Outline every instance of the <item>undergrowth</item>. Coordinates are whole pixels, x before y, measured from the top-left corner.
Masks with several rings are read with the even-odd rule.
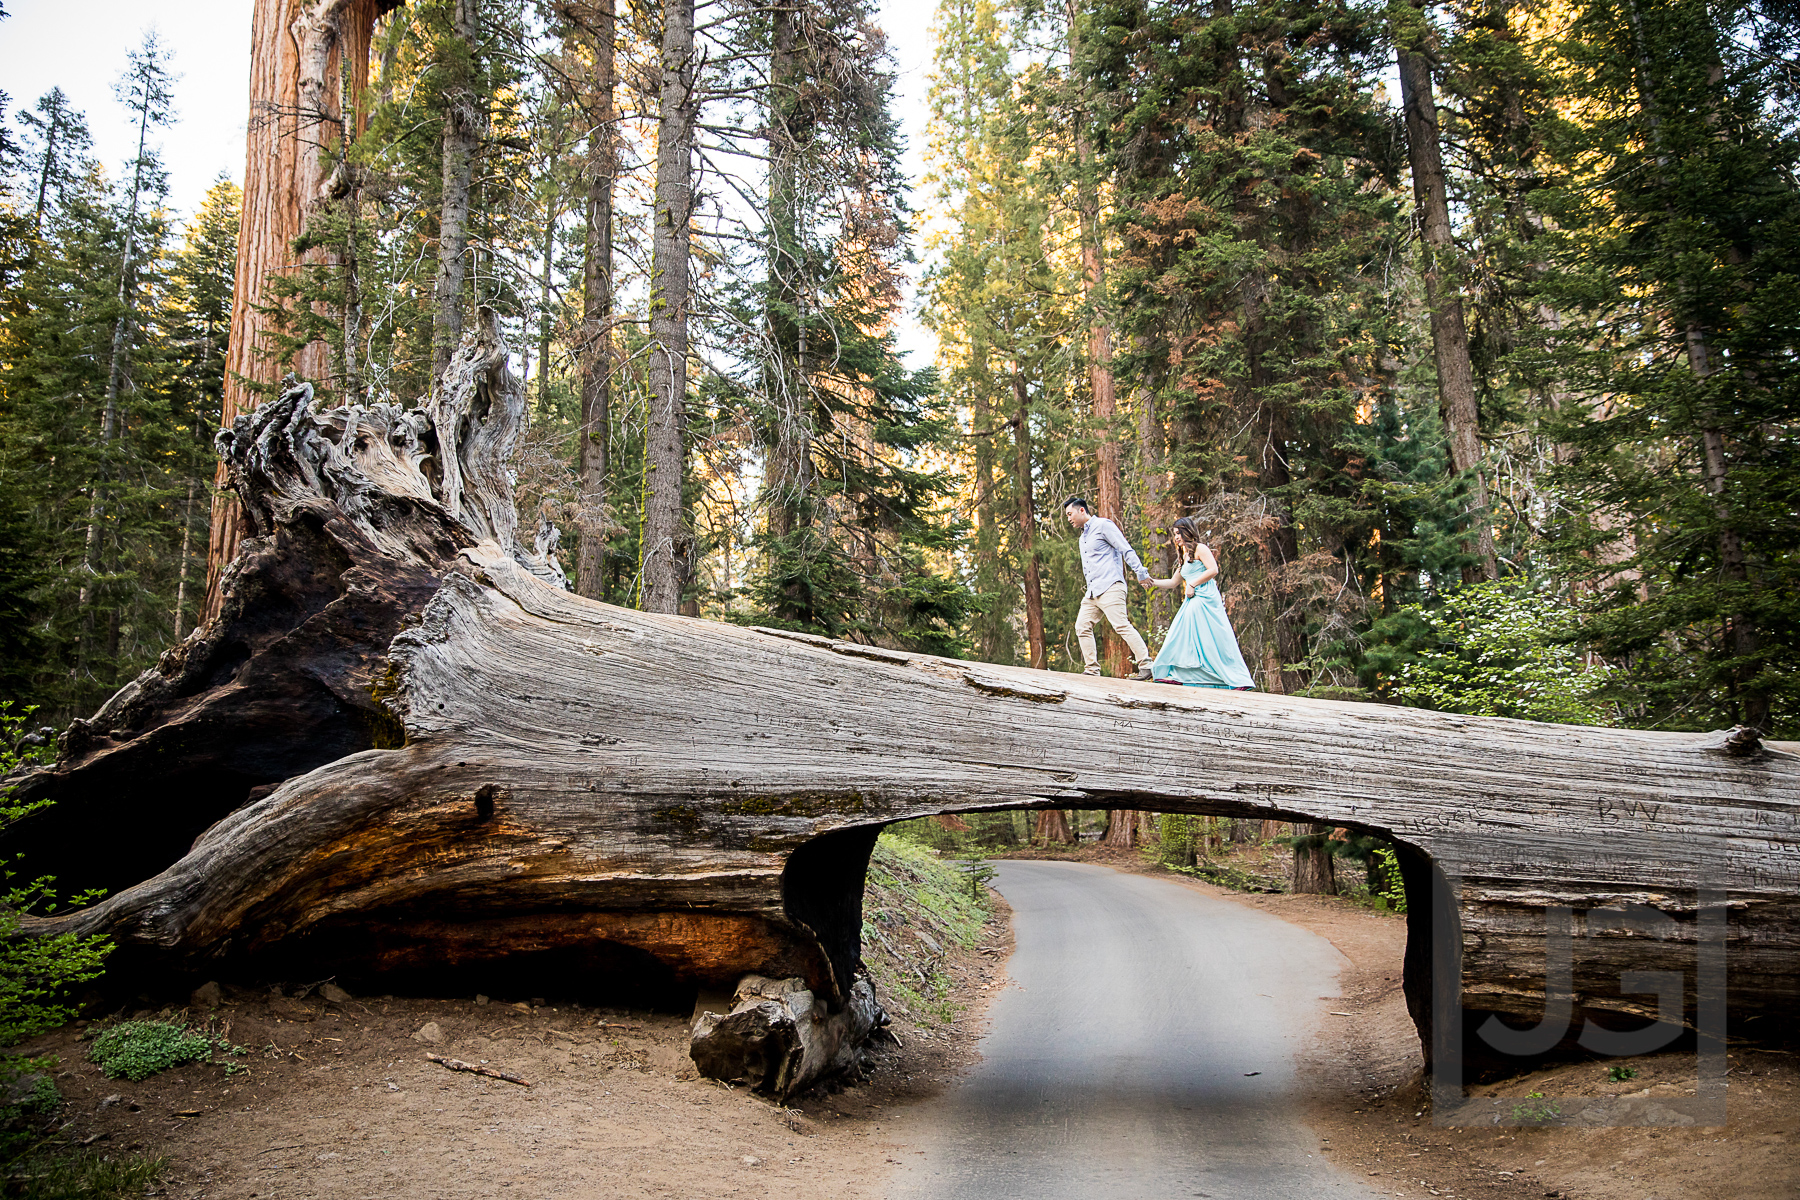
[[[162,1071],[193,1062],[211,1061],[214,1048],[232,1054],[244,1054],[244,1048],[232,1046],[217,1035],[176,1022],[160,1020],[134,1020],[110,1027],[95,1038],[88,1057],[109,1077],[140,1081]],[[228,1075],[236,1064],[226,1061]]]
[[[947,1023],[956,1017],[955,1006],[947,998],[953,984],[943,965],[948,946],[974,947],[990,909],[985,891],[971,887],[969,873],[957,863],[942,860],[931,848],[883,833],[872,854],[865,884],[863,936],[864,957],[887,1006],[923,1025]]]

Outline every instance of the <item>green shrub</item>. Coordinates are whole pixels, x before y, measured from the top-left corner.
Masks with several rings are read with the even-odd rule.
[[[41,877],[28,884],[15,885],[12,864],[0,865],[0,991],[0,1046],[9,1046],[46,1029],[61,1025],[73,1015],[71,1007],[57,1001],[75,985],[98,977],[113,944],[104,937],[66,934],[48,938],[16,937],[23,914],[54,911],[58,903],[51,877]],[[0,702],[0,777],[21,766],[49,760],[54,751],[40,730],[32,733],[28,724],[34,708],[15,713],[10,702]],[[12,801],[10,787],[0,789],[0,830],[50,802],[20,803]],[[99,893],[86,893],[70,898],[77,905],[91,902]]]
[[[1549,593],[1533,591],[1515,582],[1489,582],[1457,589],[1437,608],[1409,608],[1429,629],[1433,644],[1399,669],[1393,683],[1392,694],[1406,704],[1453,712],[1576,724],[1609,725],[1616,723],[1615,707],[1601,696],[1613,673],[1604,665],[1589,665],[1571,643],[1579,633],[1579,612]]]
[[[179,1065],[209,1059],[213,1048],[213,1039],[208,1035],[174,1022],[143,1020],[126,1022],[109,1028],[95,1039],[88,1057],[110,1078],[123,1078],[136,1081]]]

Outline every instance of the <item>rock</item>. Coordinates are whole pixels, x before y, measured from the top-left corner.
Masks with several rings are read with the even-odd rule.
[[[438,1023],[434,1021],[427,1023],[412,1035],[413,1040],[436,1044],[444,1041],[444,1035]]]
[[[515,1002],[510,1006],[515,1010],[526,1013],[530,1012],[530,1005],[524,1002]]]
[[[354,998],[346,991],[334,983],[326,982],[319,987],[319,995],[328,1002],[336,1004],[344,1004]]]
[[[533,997],[529,1002],[531,1007],[538,1008],[547,1006],[547,1002],[545,998],[539,997]]]
[[[474,1003],[478,1006],[487,1006],[490,1002],[490,998],[482,993],[475,996]]]
[[[762,1160],[756,1157],[747,1155],[742,1157],[741,1161],[744,1165],[752,1167],[760,1165]]]
[[[100,1103],[101,1108],[117,1106],[123,1103],[123,1097],[119,1094],[113,1094],[104,1098]]]
[[[223,1000],[221,985],[215,981],[208,981],[193,991],[190,996],[190,1006],[196,1008],[217,1008]]]

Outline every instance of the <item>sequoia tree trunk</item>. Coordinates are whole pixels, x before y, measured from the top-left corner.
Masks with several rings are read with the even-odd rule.
[[[246,161],[220,427],[229,428],[238,416],[257,406],[260,390],[271,393],[284,372],[264,339],[276,315],[268,280],[295,265],[293,246],[310,205],[326,191],[330,159],[317,149],[343,115],[339,88],[320,87],[309,106],[302,92],[301,47],[294,28],[323,28],[337,54],[328,53],[318,76],[323,80],[346,77],[356,95],[367,85],[369,47],[375,20],[398,6],[399,0],[253,0]],[[219,615],[224,568],[235,557],[243,531],[242,516],[222,462],[216,474],[209,536],[204,617]],[[324,376],[323,343],[316,343],[297,354],[293,369],[303,378]]]

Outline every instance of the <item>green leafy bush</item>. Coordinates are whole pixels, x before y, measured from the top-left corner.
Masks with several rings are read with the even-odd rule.
[[[126,1022],[112,1027],[95,1038],[89,1056],[109,1078],[123,1078],[136,1081],[176,1066],[210,1058],[214,1043],[212,1036],[173,1022],[143,1020]]]
[[[1393,911],[1404,914],[1408,911],[1406,893],[1396,850],[1386,847],[1378,847],[1373,851],[1376,861],[1376,871],[1380,875],[1383,885],[1377,895],[1384,899]]]
[[[1611,681],[1611,668],[1588,664],[1570,642],[1577,628],[1576,610],[1558,599],[1509,582],[1490,582],[1458,589],[1440,607],[1408,609],[1430,627],[1435,643],[1398,669],[1392,692],[1405,703],[1450,712],[1576,724],[1611,725],[1617,720],[1613,706],[1600,698],[1601,689]]]
[[[15,871],[0,868],[0,1002],[0,1046],[7,1046],[70,1019],[74,1010],[57,1000],[77,984],[97,978],[113,945],[105,937],[66,935],[40,939],[15,937],[25,913],[54,911],[58,903],[51,876],[41,877],[27,884],[14,885]],[[29,720],[35,708],[14,712],[10,702],[0,702],[0,777],[23,765],[49,760],[55,750],[43,729],[32,731]],[[8,786],[0,789],[0,829],[50,803],[14,803]],[[86,893],[70,898],[77,905],[91,902],[98,893]]]

